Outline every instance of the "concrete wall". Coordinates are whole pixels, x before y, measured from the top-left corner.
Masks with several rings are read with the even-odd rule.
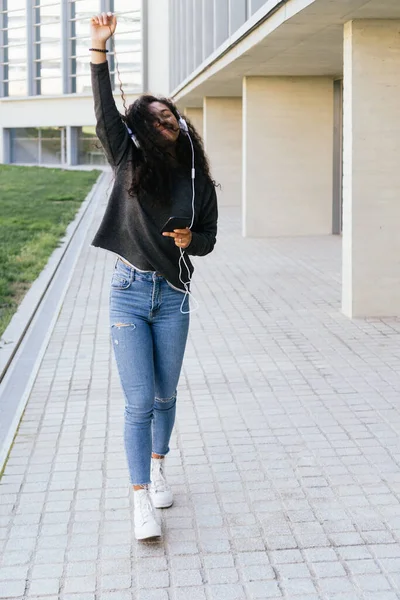
[[[400,119],[400,21],[351,21],[345,25],[344,47],[344,166],[343,249],[343,311],[349,316],[391,316],[400,314]]]
[[[309,235],[330,234],[332,230],[332,202],[333,126],[333,81],[327,78],[297,78],[256,77],[244,79],[243,94],[243,223],[244,235],[258,237],[288,235]]]
[[[188,117],[199,134],[202,138],[204,136],[203,121],[203,108],[189,107],[184,110],[184,114]]]
[[[219,205],[240,206],[241,202],[242,178],[242,98],[215,98],[206,97],[204,101],[204,139],[206,151],[210,160],[212,174],[216,181],[221,184],[221,188],[218,192]]]

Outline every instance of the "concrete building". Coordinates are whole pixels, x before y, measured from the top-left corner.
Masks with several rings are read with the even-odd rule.
[[[343,311],[349,316],[400,316],[400,167],[400,1],[390,0],[170,0],[170,93],[189,117],[201,127],[216,179],[222,184],[221,204],[242,206],[242,235],[251,237],[343,234]]]
[[[2,162],[99,163],[104,159],[94,144],[93,113],[88,80],[87,36],[89,17],[99,10],[114,10],[121,18],[116,43],[124,87],[133,94],[144,90],[171,95],[203,135],[215,177],[221,184],[220,205],[241,207],[244,237],[343,235],[343,311],[349,316],[400,316],[400,237],[397,230],[400,216],[400,170],[398,166],[400,142],[400,0],[150,0],[27,0],[3,1],[1,51],[0,149]],[[108,55],[115,79],[113,52]]]
[[[115,38],[115,51],[111,45],[109,56],[113,85],[119,97],[119,86],[116,58],[124,90],[129,100],[142,91],[144,82],[143,55],[143,13],[141,0],[1,0],[0,21],[0,163],[73,165],[78,164],[104,164],[104,156],[96,141],[90,78],[89,54],[90,40],[89,22],[92,15],[104,11],[113,11],[119,16],[118,34]]]

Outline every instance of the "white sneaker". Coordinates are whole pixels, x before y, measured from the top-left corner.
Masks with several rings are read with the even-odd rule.
[[[173,493],[166,480],[164,471],[165,467],[165,463],[164,459],[156,459],[152,458],[151,465],[151,481],[150,492],[154,507],[157,508],[169,508],[173,503]]]
[[[134,513],[135,535],[136,539],[139,540],[161,536],[161,528],[156,518],[154,508],[149,493],[147,489],[134,491]]]

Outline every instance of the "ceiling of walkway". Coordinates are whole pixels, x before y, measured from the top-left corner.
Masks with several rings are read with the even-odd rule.
[[[325,76],[340,77],[342,73],[343,53],[343,25],[348,21],[354,19],[400,19],[400,0],[289,0],[283,7],[224,52],[222,56],[213,58],[199,69],[195,78],[187,81],[183,87],[175,94],[175,99],[183,106],[202,106],[203,96],[242,96],[242,76]]]

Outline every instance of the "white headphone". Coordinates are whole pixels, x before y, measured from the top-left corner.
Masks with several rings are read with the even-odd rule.
[[[186,120],[178,113],[178,120],[179,126],[182,131],[188,135],[189,135],[189,131],[188,126]],[[130,137],[137,148],[139,149],[141,148],[140,143],[136,136],[126,123],[125,124]]]

